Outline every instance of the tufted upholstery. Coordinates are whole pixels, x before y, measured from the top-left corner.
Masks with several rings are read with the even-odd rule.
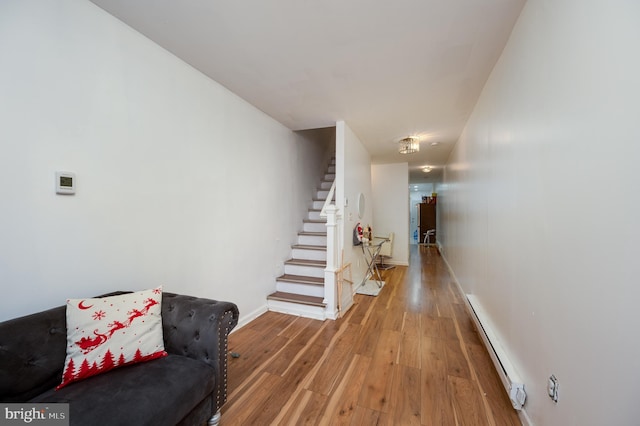
[[[228,335],[238,322],[238,309],[236,304],[169,293],[163,293],[162,309],[165,350],[170,353],[185,356],[202,361],[214,368],[216,375],[222,379],[217,382],[214,394],[218,410],[226,401]]]
[[[170,407],[172,417],[160,417],[170,424],[199,424],[220,410],[226,399],[227,349],[227,336],[238,322],[238,310],[236,304],[163,292],[162,312],[165,347],[170,357],[118,369],[69,385],[66,392],[50,390],[60,383],[66,352],[66,318],[64,306],[0,323],[0,402],[43,402],[70,401],[71,424],[79,424],[97,412],[118,412],[109,408],[109,403],[116,403],[115,398],[104,398],[110,392],[128,396],[118,403],[137,403],[136,396],[144,393],[157,392],[162,395],[162,405]],[[142,412],[141,417],[154,424],[164,424],[157,422],[159,408],[156,400],[155,404],[141,404],[150,413],[146,418]],[[112,420],[114,425],[123,420],[115,416]],[[100,401],[100,410],[94,409],[96,401]],[[148,424],[142,420],[136,424]],[[93,388],[97,395],[91,395]]]
[[[7,402],[24,402],[59,384],[66,355],[66,323],[65,308],[64,306],[0,323],[0,401]]]

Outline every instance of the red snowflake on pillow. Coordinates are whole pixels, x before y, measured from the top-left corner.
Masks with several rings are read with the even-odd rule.
[[[104,317],[105,319],[106,314],[104,311],[100,310],[98,311],[96,311],[92,316],[93,319],[96,320],[102,320]]]

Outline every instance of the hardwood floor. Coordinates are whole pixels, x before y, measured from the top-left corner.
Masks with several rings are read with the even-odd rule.
[[[228,400],[222,411],[222,422],[226,425],[461,425],[521,425],[519,420],[465,309],[462,299],[435,247],[418,246],[412,249],[410,267],[396,267],[383,273],[386,284],[378,297],[355,295],[355,306],[337,321],[320,321],[268,312],[231,335],[229,350],[240,354],[239,358],[229,357]]]

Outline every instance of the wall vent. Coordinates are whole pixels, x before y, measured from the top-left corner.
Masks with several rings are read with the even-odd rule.
[[[515,410],[521,410],[526,400],[526,394],[523,383],[519,376],[516,372],[508,358],[506,353],[489,324],[488,317],[482,308],[480,303],[474,295],[467,294],[466,296],[471,316],[484,343],[507,392]]]

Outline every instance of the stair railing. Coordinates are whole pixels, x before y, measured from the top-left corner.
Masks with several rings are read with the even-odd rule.
[[[323,301],[326,305],[326,316],[335,320],[338,316],[337,284],[336,274],[340,266],[338,263],[338,254],[340,250],[340,246],[338,236],[338,222],[340,217],[337,206],[332,201],[334,196],[336,183],[334,179],[319,216],[327,219],[326,228],[327,226],[327,258],[324,279],[324,299]]]
[[[327,196],[325,200],[322,208],[320,213],[320,217],[322,217],[326,218],[327,216],[327,208],[331,203],[333,199],[335,191],[336,184],[335,180],[334,180]]]

